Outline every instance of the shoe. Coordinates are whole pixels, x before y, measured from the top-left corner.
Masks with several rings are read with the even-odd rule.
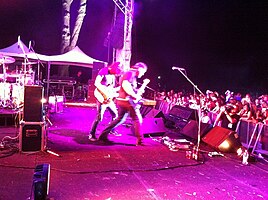
[[[136,145],[137,146],[145,146],[143,142],[141,141],[143,140],[137,140]]]
[[[114,141],[110,141],[108,138],[100,137],[99,137],[98,141],[102,142],[106,144],[112,144],[113,142]]]
[[[97,138],[91,134],[89,134],[88,139],[91,141],[97,141]]]
[[[111,130],[110,133],[111,134],[113,134],[115,136],[121,136],[123,135],[119,133],[115,130]]]

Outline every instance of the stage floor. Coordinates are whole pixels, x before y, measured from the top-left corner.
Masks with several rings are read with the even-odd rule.
[[[164,199],[180,199],[268,199],[268,163],[263,159],[256,160],[248,165],[243,165],[240,158],[231,153],[225,153],[223,157],[208,157],[208,151],[215,151],[201,142],[200,148],[201,152],[199,161],[186,158],[186,150],[172,151],[156,137],[144,139],[145,146],[135,146],[136,139],[131,132],[130,126],[122,125],[116,129],[122,136],[109,135],[109,139],[115,142],[111,145],[104,145],[97,142],[89,142],[88,133],[95,116],[96,111],[95,107],[85,106],[69,106],[64,108],[62,113],[49,114],[48,118],[52,124],[47,127],[48,136],[47,149],[59,156],[43,151],[32,153],[21,153],[17,151],[19,147],[18,139],[19,127],[10,126],[0,127],[0,139],[5,138],[5,147],[0,146],[0,200],[29,200],[33,193],[32,186],[33,173],[36,165],[45,163],[50,164],[51,169],[48,199],[57,200],[107,200],[127,200]],[[110,122],[111,118],[107,112],[103,121],[99,126],[97,134]],[[181,136],[174,131],[166,130],[166,134],[175,138]]]

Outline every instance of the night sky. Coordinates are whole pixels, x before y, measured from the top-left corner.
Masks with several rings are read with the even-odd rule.
[[[132,51],[132,63],[143,61],[150,67],[146,75],[151,79],[150,86],[157,90],[159,86],[168,90],[172,88],[178,91],[186,90],[193,92],[193,87],[179,71],[172,71],[172,66],[185,68],[189,78],[203,93],[208,89],[223,92],[228,89],[237,92],[267,93],[268,73],[268,1],[264,0],[249,1],[245,0],[225,0],[221,1],[213,0],[136,0],[136,9],[132,37],[133,46]],[[60,53],[60,39],[62,19],[61,1],[51,0],[1,0],[0,13],[0,48],[4,48],[16,42],[19,34],[26,45],[31,40],[35,42],[34,48],[36,52],[49,55]],[[85,53],[94,58],[107,61],[107,49],[104,45],[104,40],[111,29],[114,9],[114,4],[112,0],[88,0],[87,14],[79,38],[78,45]],[[71,11],[73,12],[77,9],[75,3]],[[161,75],[161,79],[156,78]]]

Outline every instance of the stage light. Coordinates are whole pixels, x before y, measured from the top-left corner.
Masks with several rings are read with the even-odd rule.
[[[220,144],[218,148],[220,148],[218,149],[225,151],[223,150],[228,150],[230,147],[230,145],[228,141],[226,140]]]
[[[237,133],[231,130],[216,126],[205,135],[202,139],[203,141],[211,146],[216,148],[216,149],[221,151],[224,152],[237,152],[238,149],[242,147],[242,145],[238,137]]]
[[[42,98],[41,100],[41,104],[42,102],[43,104],[48,102],[47,101],[45,98]]]
[[[50,172],[50,165],[48,164],[40,164],[42,165],[37,165],[34,172],[33,180],[34,196],[34,200],[46,200],[47,196],[49,192],[49,188]]]

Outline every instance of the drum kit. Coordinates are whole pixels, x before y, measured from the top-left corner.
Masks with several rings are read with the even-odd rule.
[[[10,71],[8,69],[8,65],[14,63],[15,59],[11,57],[2,55],[0,55],[0,108],[8,108],[15,109],[19,108],[23,106],[24,96],[24,86],[27,85],[33,85],[35,76],[32,68],[32,64],[37,64],[35,63],[23,63],[21,68],[19,71],[18,67],[16,70]]]

